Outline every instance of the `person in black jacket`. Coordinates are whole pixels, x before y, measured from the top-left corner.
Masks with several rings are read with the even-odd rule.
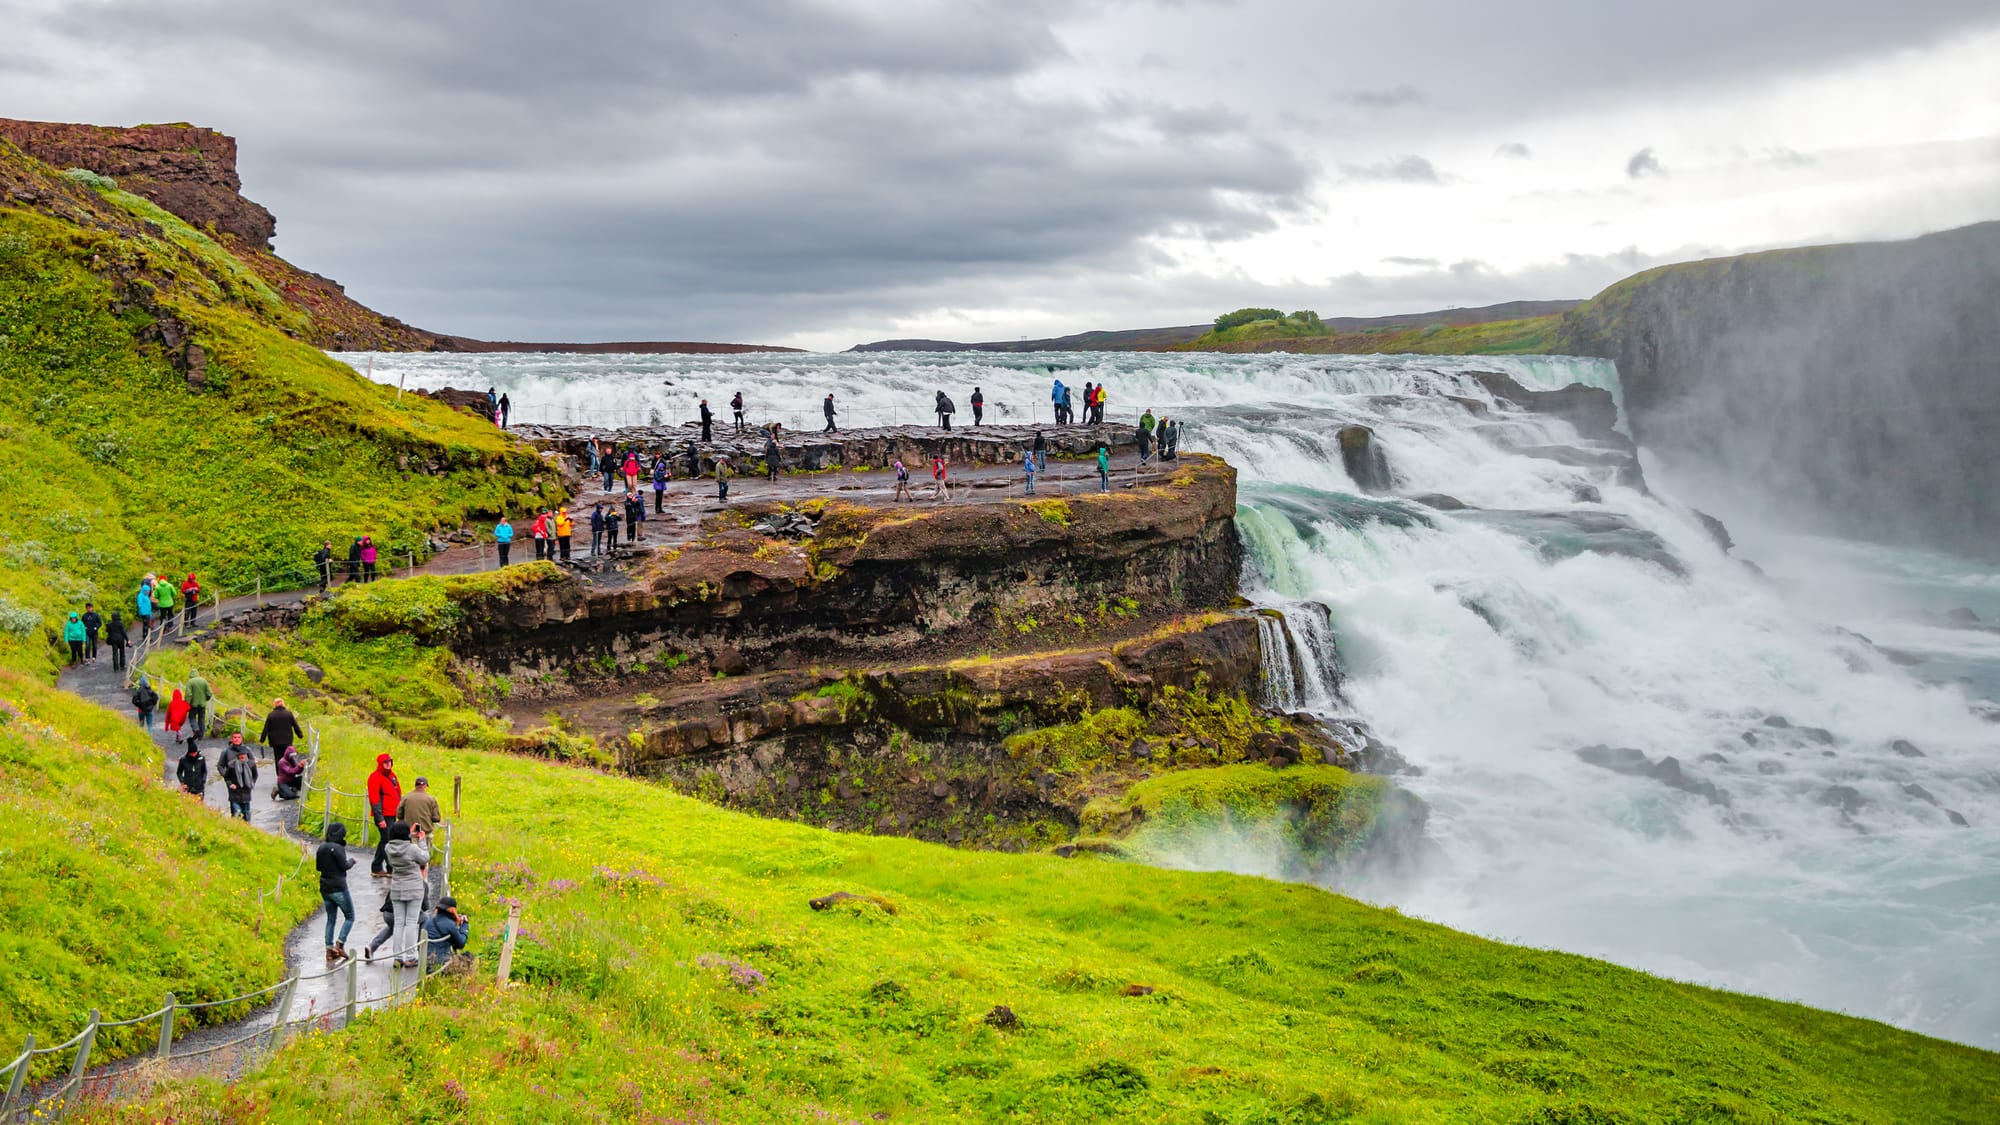
[[[939,419],[939,425],[945,430],[951,430],[951,415],[955,409],[954,404],[941,390],[936,393],[935,411]]]
[[[271,748],[274,754],[282,754],[283,750],[291,746],[302,732],[302,726],[292,713],[287,709],[281,698],[273,700],[273,709],[267,716],[261,731],[259,741]]]
[[[826,421],[824,432],[838,432],[835,420],[837,412],[833,393],[829,393],[825,397],[823,404],[823,411]]]
[[[84,655],[86,660],[94,662],[98,655],[99,634],[103,626],[102,616],[95,610],[93,603],[87,602],[81,618],[86,634]]]
[[[702,442],[706,443],[712,440],[712,428],[713,414],[705,398],[700,401],[699,410]]]
[[[159,695],[146,678],[142,677],[132,694],[131,701],[143,729],[150,730],[153,714],[159,703]]]
[[[333,565],[333,554],[330,541],[323,541],[322,547],[312,555],[318,581],[318,592],[322,595],[327,594],[330,584]]]
[[[119,610],[115,609],[105,626],[104,633],[104,642],[112,651],[114,671],[124,671],[127,665],[126,652],[128,641],[127,628]]]
[[[742,433],[746,428],[744,409],[744,401],[742,393],[739,389],[734,394],[731,401],[731,406],[733,411],[735,432]]]
[[[258,769],[239,733],[232,733],[222,753],[218,770],[226,786],[229,806],[229,814],[245,821],[249,821],[254,787],[258,777]]]
[[[782,460],[782,449],[777,438],[777,430],[767,430],[767,438],[763,451],[767,480],[774,482],[777,480]]]
[[[176,766],[176,777],[185,792],[200,799],[204,793],[207,782],[207,764],[196,746],[190,744]]]
[[[985,402],[982,389],[976,385],[970,401],[974,419],[974,426],[980,426],[983,421],[983,410]]]
[[[361,561],[362,551],[361,537],[356,536],[351,543],[347,556],[347,582],[351,584],[361,579],[362,571]]]
[[[347,852],[345,824],[335,821],[327,827],[325,840],[316,851],[315,861],[326,920],[326,965],[331,966],[350,957],[343,945],[355,922],[355,909],[347,881],[347,873],[356,862]],[[336,934],[336,915],[345,916]]]

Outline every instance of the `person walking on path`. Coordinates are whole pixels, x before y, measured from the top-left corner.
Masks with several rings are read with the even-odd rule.
[[[553,528],[561,560],[568,561],[571,556],[571,540],[574,528],[573,521],[567,509],[558,509],[555,515]]]
[[[1109,493],[1109,457],[1107,447],[1100,446],[1097,455],[1097,467],[1100,477],[1100,492]]]
[[[896,474],[896,488],[894,498],[895,502],[909,501],[914,503],[914,497],[911,489],[908,468],[898,459],[892,463]]]
[[[670,468],[665,456],[655,456],[651,468],[651,480],[653,489],[655,514],[663,513],[664,497],[670,473]]]
[[[188,746],[176,764],[175,775],[184,792],[199,800],[204,794],[207,782],[207,763],[196,746]]]
[[[636,450],[629,450],[623,463],[623,473],[626,483],[626,493],[637,492],[641,463]]]
[[[154,609],[149,587],[143,582],[135,597],[135,616],[141,641],[149,635],[151,627]]]
[[[350,957],[344,944],[354,925],[355,910],[346,875],[356,861],[347,854],[345,824],[334,820],[326,829],[325,841],[316,849],[315,862],[325,916],[325,964],[330,967]],[[341,922],[336,932],[336,919]]]
[[[305,758],[299,754],[296,746],[288,746],[278,755],[275,763],[276,779],[273,795],[275,799],[283,801],[297,800],[300,796],[307,765]]]
[[[123,671],[126,667],[126,649],[128,642],[127,628],[119,610],[114,609],[110,619],[106,624],[104,634],[104,643],[112,650],[113,671]]]
[[[743,433],[746,429],[744,401],[742,393],[739,389],[734,393],[730,404],[733,412],[735,433]]]
[[[639,537],[640,527],[645,518],[645,505],[640,493],[635,490],[627,493],[624,503],[624,509],[626,529],[626,543],[636,542]]]
[[[67,646],[69,655],[69,666],[73,668],[83,664],[86,638],[86,631],[79,613],[73,611],[68,614],[64,625],[63,638]]]
[[[605,530],[607,546],[606,551],[616,548],[618,541],[619,526],[621,517],[617,508],[613,507],[602,511],[602,524]]]
[[[603,502],[597,502],[592,506],[589,522],[592,538],[590,554],[593,558],[601,553],[604,533],[606,522]]]
[[[834,433],[838,431],[835,421],[837,413],[834,395],[829,392],[825,397],[823,404],[823,412],[826,420],[826,424],[823,432]]]
[[[950,497],[949,485],[947,477],[948,471],[946,459],[941,453],[934,457],[932,466],[934,483],[933,500],[940,502],[948,501]]]
[[[185,695],[189,708],[189,719],[192,729],[198,735],[208,731],[209,720],[208,709],[214,697],[209,682],[197,671],[190,674],[185,686]]]
[[[1038,470],[1046,471],[1047,445],[1045,436],[1042,430],[1037,428],[1031,449],[1031,454],[1038,463]]]
[[[415,779],[413,791],[401,798],[400,818],[412,826],[413,830],[420,829],[426,837],[434,836],[438,824],[444,821],[440,804],[428,788],[428,778],[420,776]]]
[[[936,401],[935,408],[941,428],[947,431],[951,430],[951,418],[956,409],[953,401],[940,389],[936,394]]]
[[[219,770],[227,791],[230,815],[248,822],[254,787],[258,777],[257,764],[243,743],[241,733],[232,733],[228,744],[224,749]]]
[[[388,892],[394,915],[394,943],[392,947],[392,964],[397,967],[415,966],[421,904],[427,890],[424,869],[430,861],[430,851],[427,840],[421,831],[413,831],[410,825],[398,820],[390,825],[385,850],[389,881]]]
[[[981,387],[975,386],[970,402],[974,419],[974,423],[976,427],[983,424],[983,410],[985,402]]]
[[[165,727],[173,734],[176,744],[183,742],[183,730],[189,709],[181,689],[174,688],[165,712]]]
[[[1031,453],[1023,458],[1024,477],[1025,483],[1024,491],[1026,495],[1036,495],[1036,478],[1037,468],[1035,456]]]
[[[259,741],[277,753],[291,746],[303,731],[302,725],[290,710],[286,707],[281,697],[273,700],[271,712],[267,715],[261,729]]]
[[[503,514],[495,524],[494,535],[498,560],[498,566],[503,568],[509,564],[509,558],[514,532],[513,526]]]
[[[1139,459],[1139,467],[1144,468],[1149,463],[1152,444],[1152,432],[1148,424],[1150,416],[1137,427],[1135,436]]]
[[[333,556],[330,540],[323,541],[321,548],[315,551],[312,558],[316,574],[319,595],[325,596],[328,592],[331,583]]]
[[[193,628],[196,624],[196,617],[200,603],[201,587],[195,574],[191,572],[182,584],[180,590],[186,628]]]
[[[549,520],[548,513],[544,512],[536,515],[531,525],[531,532],[535,553],[535,560],[540,561],[551,556],[548,550],[549,530],[548,524]]]
[[[508,394],[503,392],[500,396],[498,402],[501,428],[505,429],[509,427],[511,414],[511,402]]]
[[[151,588],[151,594],[158,624],[163,632],[176,624],[176,596],[174,587],[170,580],[155,581]]]
[[[84,656],[86,661],[93,662],[99,657],[99,636],[103,626],[103,619],[91,602],[87,602],[81,619],[85,632],[85,649]]]
[[[726,454],[716,457],[715,476],[717,483],[718,502],[725,504],[728,502],[729,481],[733,472],[730,459]]]
[[[364,582],[372,583],[377,580],[378,574],[377,568],[379,556],[378,549],[372,541],[372,536],[364,535],[361,539],[361,549],[360,558]]]
[[[768,481],[776,482],[780,471],[782,459],[782,448],[777,437],[777,433],[774,429],[766,431],[766,440],[763,451],[763,458],[765,466],[765,474]]]
[[[150,731],[153,714],[159,703],[159,696],[148,679],[142,676],[139,683],[132,692],[131,700],[142,729]]]
[[[424,927],[429,961],[434,966],[449,965],[457,951],[463,949],[469,940],[469,918],[459,911],[455,897],[447,895],[438,900],[437,909],[431,914]]]
[[[391,826],[399,822],[402,795],[401,786],[394,772],[392,755],[386,753],[378,754],[376,770],[368,776],[365,788],[371,819],[378,831],[377,845],[370,871],[376,877],[387,878],[389,869],[386,850],[386,844]]]
[[[354,536],[347,553],[347,574],[346,583],[351,584],[361,580],[362,575],[362,536]]]
[[[713,414],[705,398],[699,402],[699,418],[701,430],[701,442],[706,443],[712,442],[712,434]]]

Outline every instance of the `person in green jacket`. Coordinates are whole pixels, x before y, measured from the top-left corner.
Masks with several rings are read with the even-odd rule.
[[[64,639],[68,646],[70,654],[70,666],[75,667],[82,663],[86,632],[80,616],[77,612],[70,612],[64,626]]]
[[[1149,407],[1142,415],[1139,425],[1150,437],[1155,427],[1155,417]]]
[[[1097,466],[1100,477],[1100,492],[1109,492],[1108,474],[1109,470],[1109,459],[1107,447],[1101,446],[1097,454]]]
[[[175,623],[175,598],[176,592],[171,581],[161,580],[153,583],[152,594],[155,609],[163,631]]]
[[[190,730],[199,734],[206,734],[208,727],[208,707],[213,699],[212,690],[206,680],[197,672],[190,675],[184,689],[184,697],[189,706],[188,723]]]

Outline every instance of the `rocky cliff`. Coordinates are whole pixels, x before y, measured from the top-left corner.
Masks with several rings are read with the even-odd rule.
[[[1991,453],[2000,418],[2000,223],[1988,223],[1906,241],[1804,248],[1668,266],[1627,279],[1564,317],[1557,350],[1616,360],[1635,437],[1669,461],[1701,466],[1830,530],[1879,540],[1905,538],[1985,553],[2000,550],[2000,462]]]

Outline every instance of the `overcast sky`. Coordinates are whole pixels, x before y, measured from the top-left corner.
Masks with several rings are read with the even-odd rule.
[[[1201,321],[1252,303],[1360,316],[1522,298],[1584,297],[1644,265],[1742,249],[1917,233],[2000,217],[2000,9],[1990,0],[1690,0],[1642,5],[1575,0],[1349,3],[1344,0],[1007,0],[682,0],[674,4],[523,0],[356,0],[318,5],[244,0],[0,0],[0,115],[115,124],[186,120],[237,136],[246,193],[277,213],[280,253],[340,281],[361,301],[427,328],[494,339],[728,339],[836,349],[885,336],[996,339]]]

